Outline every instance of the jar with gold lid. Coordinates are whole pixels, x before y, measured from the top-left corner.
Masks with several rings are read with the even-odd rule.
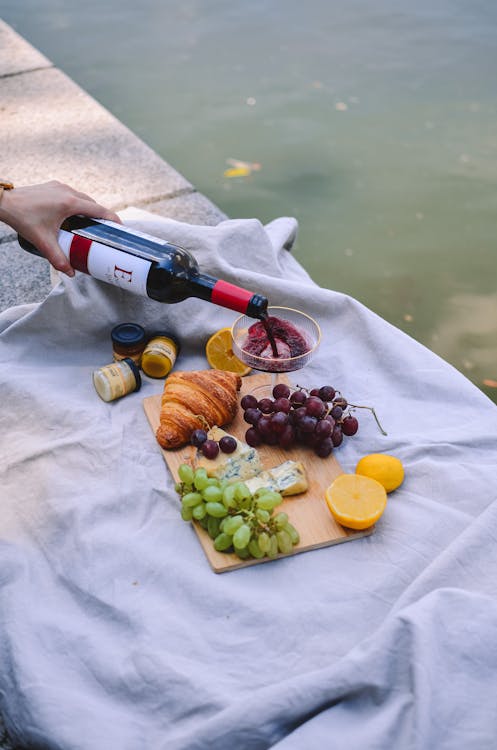
[[[178,339],[171,333],[164,331],[158,331],[151,334],[143,352],[141,362],[141,367],[144,373],[150,377],[155,378],[163,378],[167,376],[174,366],[180,349],[180,345]]]

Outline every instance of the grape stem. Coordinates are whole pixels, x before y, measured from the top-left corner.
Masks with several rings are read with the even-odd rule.
[[[360,408],[367,409],[371,411],[374,417],[378,427],[381,433],[385,436],[389,435],[388,434],[382,427],[380,423],[374,408],[369,406],[350,404],[349,402],[348,406],[352,408]]]
[[[201,414],[196,414],[198,415],[194,415],[199,421],[202,425],[203,427],[207,428],[207,432],[208,431],[212,428],[211,427],[209,423],[205,417]]]
[[[380,423],[374,408],[369,406],[361,405],[357,405],[348,403],[348,407],[355,408],[360,408],[367,409],[371,411],[374,417],[378,427],[381,433],[385,436],[389,435],[382,427]],[[299,390],[303,390],[309,394],[309,390],[306,388],[297,384],[295,388]],[[333,407],[333,403],[328,409],[325,415],[328,415]],[[342,397],[342,391],[336,390],[334,395],[338,394]]]

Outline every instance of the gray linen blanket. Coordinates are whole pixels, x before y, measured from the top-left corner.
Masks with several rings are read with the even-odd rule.
[[[73,280],[64,279],[41,305],[9,309],[0,316],[1,402],[0,459],[0,709],[13,736],[26,746],[64,750],[263,750],[407,748],[495,748],[497,741],[497,407],[449,365],[350,297],[316,286],[288,251],[296,235],[296,221],[282,217],[264,227],[256,220],[226,221],[216,227],[191,226],[133,210],[123,213],[128,223],[189,248],[205,271],[267,295],[272,303],[301,308],[318,318],[324,333],[322,347],[310,366],[297,375],[301,384],[332,384],[353,402],[374,405],[389,435],[382,437],[369,413],[360,414],[360,431],[337,451],[344,470],[353,471],[358,458],[370,452],[389,452],[403,459],[407,477],[370,537],[219,575],[212,573],[192,528],[181,520],[174,487],[142,408],[142,398],[162,391],[163,382],[144,378],[143,390],[108,405],[98,399],[91,382],[91,371],[111,360],[109,332],[115,323],[132,320],[152,328],[167,326],[183,341],[177,369],[205,368],[204,345],[211,332],[232,322],[236,314],[194,299],[169,307],[125,293],[80,274]]]

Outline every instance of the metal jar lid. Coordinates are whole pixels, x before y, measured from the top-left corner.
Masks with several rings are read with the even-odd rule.
[[[133,373],[136,382],[136,386],[135,391],[140,390],[142,383],[140,371],[133,359],[129,358],[125,358],[120,362],[126,363],[130,368]]]
[[[111,339],[113,343],[123,347],[136,346],[146,342],[146,333],[141,325],[133,323],[123,323],[114,327],[111,332]]]

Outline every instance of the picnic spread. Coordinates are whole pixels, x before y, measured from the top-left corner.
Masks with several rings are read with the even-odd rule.
[[[92,373],[112,362],[111,329],[129,321],[148,331],[167,331],[181,343],[172,372],[208,370],[204,347],[214,332],[231,326],[238,314],[196,298],[166,305],[125,292],[81,273],[62,280],[42,303],[11,308],[0,314],[1,410],[0,457],[0,711],[14,740],[27,746],[69,750],[160,750],[244,750],[320,748],[494,748],[497,729],[495,698],[497,607],[497,406],[450,365],[351,297],[316,285],[292,254],[298,222],[285,216],[264,225],[254,219],[227,220],[214,227],[190,225],[131,208],[120,214],[125,224],[188,249],[207,273],[267,296],[271,304],[302,310],[319,322],[323,338],[315,355],[300,371],[287,373],[290,383],[307,388],[331,385],[352,403],[373,405],[387,434],[382,433],[369,411],[358,412],[359,428],[326,458],[304,458],[313,502],[329,518],[323,482],[312,484],[314,475],[353,473],[358,462],[369,454],[388,454],[400,460],[406,473],[376,524],[364,534],[343,530],[328,541],[257,564],[232,566],[220,575],[212,567],[192,523],[182,519],[175,464],[169,465],[155,436],[153,404],[159,405],[165,380],[141,375],[141,388],[129,388],[126,397],[104,402],[93,386]],[[306,495],[297,495],[294,501],[305,512]],[[242,377],[248,390],[254,373]]]

